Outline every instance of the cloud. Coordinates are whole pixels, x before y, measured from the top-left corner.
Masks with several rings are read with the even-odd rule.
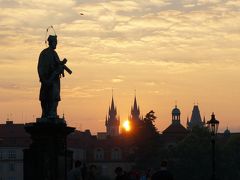
[[[111,82],[116,83],[124,82],[123,81],[123,79],[115,78],[111,80]]]
[[[3,94],[0,97],[1,102],[5,102],[3,103],[9,102],[13,102],[18,103],[22,101],[23,102],[28,102],[34,100],[32,99],[37,99],[38,97],[39,88],[33,87],[35,86],[30,87],[25,85],[20,86],[19,84],[3,83],[1,83],[0,90],[0,94]]]
[[[87,84],[84,85],[80,87],[81,86],[68,86],[70,87],[64,86],[62,89],[62,93],[65,98],[75,99],[86,98],[93,98],[99,96],[100,96],[105,92],[113,89],[110,87],[101,87],[98,85],[91,85],[87,83]]]
[[[146,82],[145,84],[148,86],[155,86],[157,84],[154,82]]]
[[[5,89],[12,90],[20,89],[19,85],[10,83],[0,83],[1,84],[0,87],[1,89]]]
[[[71,98],[75,99],[82,98],[91,98],[96,96],[96,95],[91,93],[86,86],[82,87],[77,87],[79,86],[72,88],[68,87],[70,88],[63,88],[62,91],[63,96],[65,96],[67,98]]]
[[[98,83],[102,83],[103,81],[104,80],[97,79],[95,80],[93,80],[93,82]]]
[[[23,55],[31,45],[37,48],[41,42],[43,44],[45,33],[45,28],[51,24],[53,24],[59,36],[59,49],[65,52],[71,52],[71,54],[81,54],[86,61],[90,61],[102,63],[117,63],[127,61],[133,62],[133,59],[138,59],[138,62],[145,61],[149,59],[160,61],[183,61],[180,59],[188,59],[195,62],[203,61],[207,57],[215,56],[220,57],[219,52],[221,52],[221,57],[233,55],[231,56],[236,59],[235,52],[239,44],[238,31],[239,27],[238,23],[233,23],[239,21],[239,12],[235,11],[239,4],[237,1],[209,1],[183,0],[178,2],[172,0],[152,1],[127,1],[63,1],[57,2],[41,1],[16,1],[11,5],[5,5],[10,2],[1,1],[4,5],[0,14],[1,34],[1,43],[4,51],[3,44],[18,48],[28,47],[22,50]],[[5,53],[1,52],[1,57],[7,61],[16,58],[16,53],[12,53],[11,58],[7,53],[7,48]],[[84,12],[84,16],[79,15],[80,12]],[[195,51],[194,55],[189,52]],[[222,45],[228,44],[232,47]],[[28,59],[31,57],[27,57],[23,59]],[[209,49],[213,50],[211,53]]]
[[[198,5],[204,5],[211,4],[215,4],[223,2],[223,0],[198,0]]]
[[[224,11],[224,15],[216,10],[219,8],[224,8],[237,7],[237,1],[230,1],[226,3],[218,1],[198,1],[201,5],[208,6],[212,9],[196,7],[191,11],[185,11],[184,6],[179,8],[179,4],[175,1],[152,1],[106,1],[102,2],[98,1],[62,1],[60,5],[56,5],[60,2],[43,2],[37,1],[33,3],[30,1],[22,1],[20,5],[9,8],[4,8],[0,15],[3,20],[1,25],[1,40],[3,44],[8,43],[13,44],[24,44],[35,41],[38,42],[43,41],[45,28],[50,24],[54,24],[57,32],[64,43],[64,45],[84,53],[86,58],[101,62],[116,62],[134,58],[162,60],[169,60],[174,61],[176,58],[175,54],[180,54],[180,59],[191,51],[197,51],[200,49],[206,52],[206,58],[209,54],[209,48],[222,49],[228,49],[223,44],[235,43],[234,47],[238,47],[233,35],[237,33],[239,26],[236,22],[239,20],[239,12]],[[196,5],[197,1],[191,0],[180,1],[182,5]],[[78,15],[81,10],[86,12],[84,16]],[[200,61],[200,58],[194,56],[194,61]],[[152,5],[161,4],[153,9]],[[224,52],[231,54],[231,50]],[[43,25],[38,23],[43,21]],[[26,17],[31,16],[30,20]],[[164,5],[165,9],[161,9]],[[224,37],[223,39],[218,37]],[[125,13],[120,12],[125,11]]]
[[[0,70],[1,74],[0,79],[1,107],[3,112],[15,105],[26,102],[32,105],[25,109],[31,109],[33,102],[38,102],[39,85],[36,68],[37,59],[42,49],[46,48],[44,43],[46,29],[49,25],[53,25],[59,38],[57,50],[60,57],[65,57],[69,59],[68,65],[73,71],[72,76],[63,80],[62,93],[64,101],[59,104],[70,103],[65,106],[77,120],[84,114],[91,114],[93,106],[100,102],[104,102],[111,92],[112,86],[116,85],[125,102],[118,101],[125,107],[126,99],[134,88],[141,89],[146,107],[156,103],[158,107],[160,102],[154,102],[156,98],[161,96],[162,102],[167,103],[167,97],[181,97],[188,102],[193,97],[199,96],[208,101],[217,102],[216,107],[224,103],[218,101],[234,102],[234,99],[239,99],[239,80],[235,77],[239,77],[240,17],[239,8],[240,4],[238,0],[106,0],[102,1],[96,0],[61,0],[57,1],[41,0],[0,0]],[[106,110],[102,107],[97,107],[93,116],[89,118],[93,121],[105,116],[100,113]],[[221,90],[221,97],[213,99],[219,94],[210,91],[217,88]],[[194,87],[206,87],[208,95],[202,94],[201,89]],[[230,111],[223,107],[224,111],[230,115],[236,113]],[[22,108],[16,106],[16,111]],[[153,97],[154,101],[148,102]]]
[[[87,1],[34,1],[0,1],[1,6],[0,17],[0,45],[1,49],[0,56],[0,63],[10,67],[17,66],[16,62],[29,63],[33,66],[37,59],[40,51],[45,47],[44,42],[45,30],[49,25],[53,24],[59,37],[58,53],[71,59],[71,66],[81,68],[81,63],[90,64],[105,64],[110,65],[127,64],[139,66],[146,66],[154,64],[160,67],[166,67],[165,71],[172,73],[193,71],[186,68],[189,66],[197,68],[201,65],[203,66],[216,63],[230,61],[236,61],[240,59],[239,48],[240,44],[239,29],[240,14],[238,1],[202,0],[184,0],[180,1],[168,0],[163,0],[159,1],[153,0],[144,1],[140,0],[116,1],[99,1],[95,0]],[[110,82],[115,83],[124,82],[124,78],[115,76]],[[84,12],[83,17],[78,13]],[[4,68],[0,68],[5,72]]]
[[[2,8],[11,8],[20,6],[20,2],[16,0],[0,0],[0,4]]]

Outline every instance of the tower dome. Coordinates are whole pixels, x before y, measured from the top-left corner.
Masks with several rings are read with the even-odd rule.
[[[228,128],[227,126],[227,128],[224,132],[224,136],[227,137],[229,137],[231,134],[230,130]]]
[[[180,111],[177,107],[177,105],[175,105],[175,107],[172,111],[172,123],[180,123],[180,116],[181,112]]]
[[[175,107],[172,111],[172,115],[175,115],[176,116],[181,114],[180,110],[176,107],[178,106],[176,104]]]

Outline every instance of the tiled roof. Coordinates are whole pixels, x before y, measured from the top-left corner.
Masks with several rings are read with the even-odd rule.
[[[172,133],[170,134],[186,133],[188,132],[186,128],[184,127],[179,123],[180,124],[172,124],[167,128],[163,131],[163,134],[170,133],[168,134]]]
[[[5,124],[0,124],[0,147],[28,147],[31,141],[30,139],[30,135],[26,133],[24,128],[24,124],[14,124],[10,121],[6,121],[8,122]]]
[[[0,124],[0,137],[9,137],[7,138],[14,137],[30,137],[30,135],[29,134],[25,132],[24,125],[25,124]]]

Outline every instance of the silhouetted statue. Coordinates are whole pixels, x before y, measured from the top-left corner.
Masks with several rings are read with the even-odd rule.
[[[57,36],[55,35],[49,35],[48,40],[49,47],[43,50],[40,54],[38,64],[38,72],[41,84],[40,93],[40,94],[39,98],[41,102],[42,112],[42,118],[58,118],[57,111],[58,102],[61,100],[60,95],[60,76],[64,77],[64,70],[65,70],[70,74],[73,72],[65,65],[67,61],[65,58],[63,61],[60,61],[59,57],[56,51],[55,51],[57,44]]]

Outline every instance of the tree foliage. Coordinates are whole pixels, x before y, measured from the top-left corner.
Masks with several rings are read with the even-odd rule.
[[[141,125],[139,126],[139,130],[135,137],[135,140],[137,148],[136,157],[137,157],[136,162],[137,160],[137,165],[141,168],[146,168],[153,164],[157,155],[158,151],[159,139],[159,134],[156,127],[155,126],[155,122],[156,116],[154,115],[154,111],[151,110],[149,113],[147,113],[143,120]]]
[[[212,151],[211,136],[206,128],[194,128],[190,134],[180,142],[172,149],[165,149],[165,153],[169,158],[171,162],[169,169],[174,173],[175,179],[182,180],[208,180],[211,178],[212,168]],[[234,136],[227,138],[219,135],[216,139],[216,174],[217,180],[233,180],[240,179],[240,136]]]
[[[169,160],[169,169],[173,174],[175,179],[180,180],[207,180],[211,179],[212,167],[212,151],[211,136],[207,128],[193,128],[185,138],[179,142],[177,142],[175,146],[167,146],[167,144],[163,144],[161,140],[161,134],[159,134],[155,125],[156,116],[155,116],[153,111],[149,111],[143,120],[138,132],[134,135],[134,140],[137,150],[135,158],[137,167],[143,169],[159,167],[162,160]],[[233,134],[229,137],[217,136],[216,141],[216,172],[217,180],[233,180],[240,179],[240,135]]]
[[[209,132],[204,128],[199,128],[195,127],[189,135],[176,145],[176,146],[173,150],[170,156],[173,162],[172,165],[171,170],[174,174],[176,179],[180,179],[199,180],[209,179],[209,178],[211,174],[211,141]]]

